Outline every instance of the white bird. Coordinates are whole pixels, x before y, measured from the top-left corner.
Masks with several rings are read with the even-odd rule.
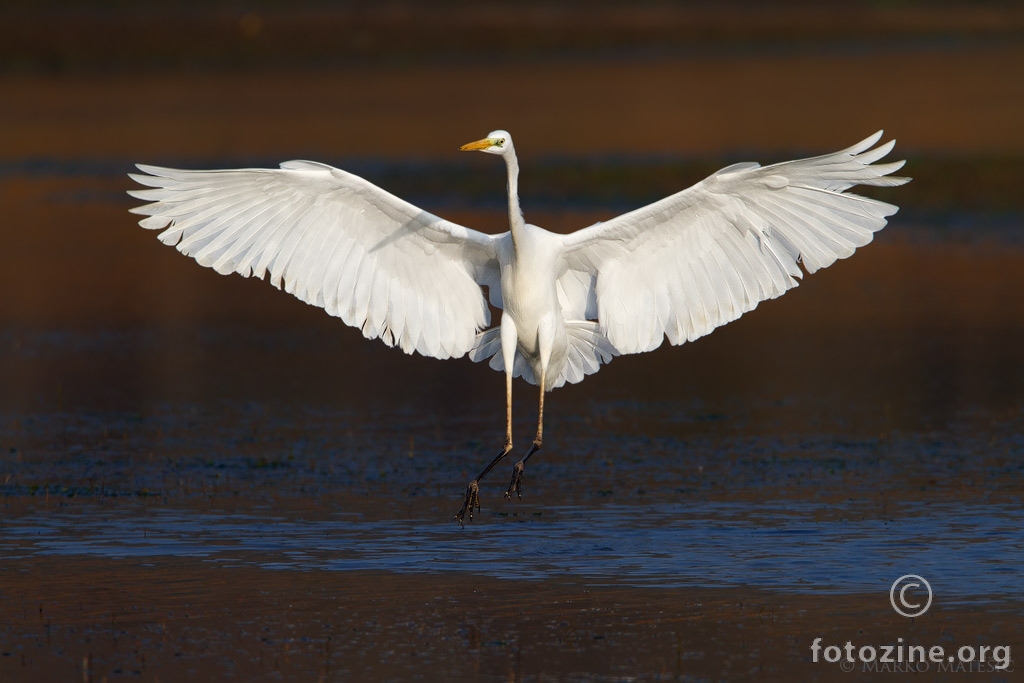
[[[129,191],[131,196],[151,202],[133,209],[144,228],[162,230],[158,239],[217,272],[269,278],[271,283],[393,347],[435,358],[470,357],[506,374],[506,428],[503,449],[468,485],[463,505],[455,519],[460,523],[479,508],[478,484],[512,449],[512,379],[519,376],[540,388],[537,429],[531,448],[516,465],[505,496],[518,495],[526,461],[542,446],[544,393],[565,383],[577,383],[615,356],[656,350],[666,337],[675,346],[698,338],[797,285],[796,277],[828,266],[871,241],[897,206],[845,192],[855,185],[898,186],[910,179],[892,176],[905,162],[875,163],[892,151],[894,140],[876,147],[881,131],[844,151],[766,166],[748,162],[726,167],[690,188],[610,220],[570,234],[556,234],[524,222],[517,190],[519,168],[510,134],[499,129],[460,148],[499,155],[506,163],[509,232],[490,236],[437,217],[348,172],[320,163],[290,160],[277,169],[182,170],[142,165],[132,179],[152,189]],[[499,324],[491,328],[488,301],[503,312]]]

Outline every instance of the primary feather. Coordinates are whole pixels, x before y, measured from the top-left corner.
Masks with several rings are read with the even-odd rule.
[[[497,289],[499,276],[494,237],[454,224],[413,206],[357,176],[324,164],[293,160],[276,169],[193,171],[138,165],[143,174],[131,174],[134,180],[153,189],[130,191],[131,196],[151,202],[132,211],[149,217],[139,221],[143,228],[162,230],[159,239],[217,272],[269,278],[272,284],[358,328],[369,338],[380,338],[388,344],[436,358],[461,357],[474,346],[476,332],[489,323],[490,314],[480,286]]]
[[[565,272],[558,278],[568,315],[596,317],[603,332],[620,353],[636,353],[656,349],[666,336],[673,345],[693,340],[753,309],[762,300],[773,298],[796,286],[801,273],[799,261],[810,274],[854,253],[855,249],[868,243],[898,207],[845,192],[855,185],[896,186],[910,179],[888,175],[903,167],[903,161],[872,165],[894,148],[892,141],[872,149],[882,131],[837,153],[762,167],[752,163],[735,164],[689,188],[655,203],[563,237]]]

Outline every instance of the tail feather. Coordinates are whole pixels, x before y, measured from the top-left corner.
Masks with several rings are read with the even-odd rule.
[[[501,345],[500,336],[500,327],[495,326],[477,334],[475,344],[470,350],[468,355],[473,362],[480,362],[496,355],[500,358]]]
[[[549,389],[557,388],[567,383],[578,383],[586,376],[597,372],[603,364],[609,363],[619,352],[602,333],[598,322],[583,320],[579,321],[565,321],[568,340],[568,347],[566,353],[566,361],[557,376],[548,381]],[[468,354],[475,363],[490,359],[489,366],[496,371],[505,372],[505,365],[501,351],[500,328],[494,327],[479,333],[476,338],[476,343]],[[537,386],[539,382],[531,365],[521,353],[517,352],[513,368],[513,377],[521,377],[526,381]]]

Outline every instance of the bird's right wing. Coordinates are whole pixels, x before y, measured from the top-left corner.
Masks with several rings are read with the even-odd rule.
[[[367,339],[380,337],[385,343],[436,358],[461,357],[474,346],[476,332],[488,324],[490,316],[481,285],[498,292],[500,280],[494,237],[451,223],[409,204],[361,178],[328,165],[303,161],[284,162],[279,169],[254,169],[195,171],[138,165],[143,174],[130,174],[134,180],[153,189],[130,191],[131,196],[151,202],[131,210],[148,217],[139,221],[143,228],[163,230],[158,239],[217,272],[269,278],[274,285],[362,330]]]
[[[752,309],[761,301],[779,296],[797,284],[800,260],[809,274],[853,253],[856,248],[868,243],[898,208],[890,204],[845,192],[855,185],[895,186],[910,179],[891,176],[904,162],[873,164],[891,151],[893,141],[872,149],[882,131],[849,148],[832,154],[762,167],[755,163],[736,164],[722,170],[690,188],[642,208],[563,237],[565,269],[558,282],[563,308],[568,316],[599,320],[601,330],[620,353],[636,353],[657,348],[666,336],[673,345],[696,339]]]

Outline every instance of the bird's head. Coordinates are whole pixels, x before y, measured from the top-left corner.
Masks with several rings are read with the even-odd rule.
[[[491,132],[484,138],[461,146],[459,151],[480,151],[494,154],[503,155],[511,151],[513,147],[511,136],[507,131],[498,129]]]

